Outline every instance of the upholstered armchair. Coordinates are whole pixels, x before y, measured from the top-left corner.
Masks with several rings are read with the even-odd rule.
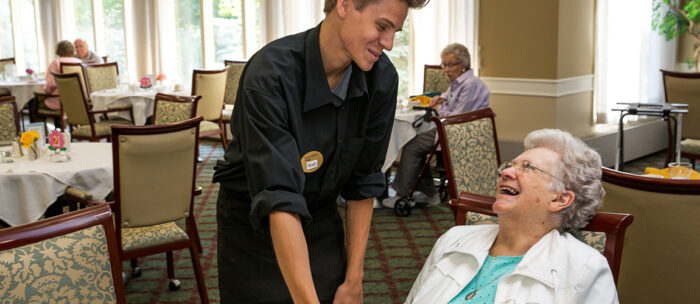
[[[449,80],[439,65],[424,65],[424,81],[423,92],[445,92],[449,88],[450,84]]]
[[[122,268],[118,256],[112,214],[108,205],[102,204],[25,225],[0,230],[0,276],[3,282],[0,289],[0,298],[5,303],[126,303],[125,294],[121,273]]]
[[[8,64],[13,64],[15,63],[15,59],[16,58],[12,57],[10,58],[6,58],[0,59],[0,73],[4,73],[5,66]],[[0,97],[3,96],[10,96],[12,92],[8,89],[4,88],[0,88]]]
[[[685,157],[689,158],[695,167],[695,160],[700,159],[700,73],[686,73],[661,70],[663,77],[665,93],[665,98],[667,103],[683,103],[688,104],[688,113],[683,116],[683,123],[681,131],[683,138],[681,142],[681,157]],[[671,162],[676,160],[672,158],[672,153],[675,142],[671,142],[672,136],[670,124],[669,127],[669,151],[666,162]]]
[[[194,185],[196,174],[196,152],[201,116],[180,123],[137,127],[112,125],[112,150],[115,186],[113,207],[120,260],[131,260],[134,268],[136,258],[165,252],[171,289],[179,289],[180,283],[174,276],[174,264],[172,251],[187,248],[189,251],[202,303],[209,303],[199,257],[199,240],[193,207],[195,190]],[[176,222],[184,219],[185,229],[180,228]],[[138,275],[137,271],[133,268],[133,274]]]
[[[4,97],[0,97],[0,141],[10,141],[14,140],[18,136],[20,131],[17,107],[14,96],[6,96]]]
[[[612,271],[615,282],[617,282],[620,268],[626,229],[633,222],[633,216],[629,214],[602,212],[597,212],[595,216],[590,220],[587,226],[580,230],[573,232],[572,235],[584,243],[592,247],[605,256]],[[459,199],[451,199],[450,204],[456,212],[455,220],[457,225],[498,224],[498,219],[496,215],[492,210],[492,206],[495,201],[495,197],[491,196],[486,196],[465,192],[460,194]]]
[[[198,103],[196,116],[202,116],[204,120],[201,123],[199,136],[202,137],[214,135],[219,135],[224,149],[226,149],[227,145],[226,133],[223,125],[222,112],[229,66],[221,70],[193,70],[192,89],[191,96],[202,96]]]
[[[86,83],[88,90],[88,94],[99,91],[112,88],[117,88],[118,84],[118,62],[110,62],[112,63],[92,64],[83,64],[84,74],[85,72]]]
[[[497,170],[500,163],[500,158],[494,118],[494,114],[490,108],[474,111],[452,116],[440,117],[432,117],[432,120],[436,125],[448,182],[450,197],[455,199],[461,191],[488,196],[496,196],[496,182],[498,178]]]
[[[72,139],[81,140],[98,141],[104,138],[110,140],[111,131],[110,126],[115,125],[131,125],[133,120],[133,111],[130,105],[118,108],[114,108],[99,111],[93,110],[88,101],[86,93],[80,85],[79,76],[75,73],[69,74],[53,74],[59,91],[59,95],[63,111],[66,115],[66,120],[71,129],[71,133]],[[96,114],[103,114],[123,111],[128,111],[132,120],[130,121],[119,119],[111,119],[100,121],[95,119]]]
[[[84,92],[89,93],[88,89],[85,82],[85,75],[82,63],[61,63],[60,66],[60,70],[61,74],[66,74],[77,73],[80,81],[81,86]]]
[[[697,257],[700,250],[700,222],[697,217],[700,212],[700,180],[675,180],[640,176],[614,170],[603,168],[603,186],[606,192],[601,211],[627,213],[633,214],[635,223],[629,227],[625,236],[625,249],[622,255],[624,262],[621,267],[618,285],[618,293],[621,303],[700,303],[700,295],[697,291],[697,283],[700,279],[700,261]]]
[[[154,125],[170,124],[184,121],[195,117],[197,110],[198,101],[202,98],[199,96],[180,96],[158,93],[155,97],[153,120]]]
[[[57,95],[53,95],[43,92],[34,91],[35,101],[30,106],[30,111],[33,117],[37,119],[41,119],[48,134],[48,130],[46,122],[46,119],[53,119],[54,121],[55,127],[64,130],[64,126],[62,106],[59,110],[55,110],[48,107],[44,102],[47,98],[52,97],[58,97]]]

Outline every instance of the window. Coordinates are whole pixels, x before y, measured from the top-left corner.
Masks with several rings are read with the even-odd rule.
[[[178,64],[177,71],[177,76],[182,83],[190,83],[192,75],[192,70],[196,68],[200,68],[202,64],[202,47],[200,25],[200,19],[201,11],[198,0],[176,0],[175,5],[175,27],[176,41],[175,45]]]
[[[398,96],[408,96],[409,76],[410,71],[409,60],[409,22],[410,16],[407,16],[404,23],[402,31],[396,33],[394,39],[393,50],[385,52],[394,65],[398,73],[399,81]]]
[[[104,27],[104,50],[100,50],[101,55],[107,55],[110,62],[116,61],[119,67],[120,73],[126,72],[126,64],[125,43],[123,9],[123,4],[122,0],[102,0],[103,17]]]
[[[95,51],[94,31],[93,22],[93,17],[92,0],[74,0],[73,3],[74,4],[73,9],[74,14],[73,17],[75,21],[75,38],[79,38],[84,40],[87,44],[89,49]]]
[[[31,68],[36,71],[39,71],[39,57],[37,39],[37,35],[35,17],[34,0],[19,0],[19,6],[20,20],[22,28],[21,30],[22,34],[22,42],[25,65],[26,68]]]
[[[242,0],[215,0],[213,4],[213,14],[215,53],[215,61],[222,64],[224,60],[238,60],[244,58],[243,41],[243,35]]]
[[[13,37],[12,33],[13,33],[11,13],[10,5],[9,0],[0,0],[0,33],[3,33],[0,36],[0,58],[7,58],[14,57],[14,52],[13,45],[14,47]]]

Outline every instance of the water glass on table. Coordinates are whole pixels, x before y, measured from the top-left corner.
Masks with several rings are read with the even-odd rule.
[[[673,179],[689,179],[691,175],[692,170],[692,166],[690,163],[684,162],[672,162],[674,163],[669,163],[668,168],[669,166],[669,176]]]
[[[12,141],[0,141],[0,162],[5,163],[12,163],[13,161],[13,150]]]

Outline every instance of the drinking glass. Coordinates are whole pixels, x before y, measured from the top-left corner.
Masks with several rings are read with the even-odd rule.
[[[669,163],[669,174],[672,180],[673,179],[690,179],[692,165],[690,163],[684,162],[675,162],[673,163]]]
[[[0,141],[0,161],[3,163],[12,163],[13,161],[13,149],[12,142],[10,141]]]

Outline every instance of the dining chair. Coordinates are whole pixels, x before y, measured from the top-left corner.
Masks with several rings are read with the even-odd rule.
[[[424,65],[424,77],[423,92],[439,92],[441,93],[447,91],[450,85],[450,82],[440,65]]]
[[[116,239],[111,210],[108,205],[102,204],[24,225],[2,229],[0,231],[0,276],[3,282],[0,289],[0,297],[4,303],[115,303],[122,304],[126,303],[124,286],[121,273],[122,266],[118,258]]]
[[[86,93],[81,86],[79,81],[79,77],[77,73],[63,74],[53,74],[59,91],[59,95],[63,111],[66,115],[66,121],[71,131],[71,135],[72,139],[81,140],[98,141],[104,138],[110,139],[112,125],[131,125],[133,120],[133,110],[131,105],[103,110],[93,110],[88,101]],[[126,111],[129,113],[130,121],[117,118],[104,120],[100,121],[96,121],[95,115],[120,112]]]
[[[197,106],[198,102],[201,98],[201,96],[181,96],[159,93],[155,95],[154,107],[154,111],[152,119],[154,125],[170,124],[184,121],[195,117],[197,110]]]
[[[197,107],[197,112],[196,116],[202,116],[203,120],[201,123],[199,136],[202,137],[214,135],[219,135],[225,150],[227,145],[226,133],[223,124],[222,112],[226,87],[227,76],[229,67],[219,70],[193,70],[192,89],[191,96],[202,96]]]
[[[465,192],[488,196],[496,196],[496,182],[498,178],[497,169],[501,162],[493,111],[489,108],[479,110],[451,116],[434,117],[430,118],[436,125],[438,133],[438,139],[441,148],[450,197],[457,198],[459,193]]]
[[[625,236],[625,248],[621,258],[625,261],[621,268],[618,286],[618,294],[622,303],[700,303],[700,295],[697,291],[696,282],[700,281],[700,261],[696,258],[700,250],[700,222],[697,217],[700,212],[700,180],[674,180],[641,176],[603,168],[602,179],[606,194],[600,211],[634,214],[635,224],[630,227]]]
[[[193,207],[195,190],[194,186],[196,175],[196,153],[199,129],[202,118],[198,117],[174,124],[141,126],[112,126],[112,153],[114,173],[114,201],[111,205],[114,211],[118,250],[121,261],[132,260],[132,274],[138,276],[139,272],[135,267],[135,258],[166,252],[169,286],[171,290],[178,289],[181,283],[174,278],[174,264],[172,251],[188,248],[193,266],[199,292],[202,303],[209,303],[199,258],[200,254],[198,248],[199,240]],[[175,222],[183,218],[185,223],[184,230]]]
[[[6,96],[4,97],[0,97],[0,141],[14,141],[20,134],[20,127],[18,115],[17,107],[14,96]]]
[[[48,129],[46,119],[52,119],[56,128],[59,128],[63,131],[65,127],[63,119],[63,113],[62,106],[57,110],[52,109],[45,105],[45,100],[50,97],[58,97],[58,95],[54,95],[43,92],[35,91],[33,93],[35,97],[35,101],[30,104],[31,117],[42,120],[47,135],[48,133]]]
[[[11,64],[15,64],[15,59],[16,58],[12,57],[10,58],[6,58],[0,59],[0,74],[4,73],[5,67],[6,65]],[[10,90],[5,88],[0,88],[0,97],[5,96],[9,96],[12,94]]]
[[[88,90],[88,94],[99,91],[118,87],[118,76],[119,74],[117,62],[112,62],[110,63],[105,63],[83,64],[84,73]]]
[[[223,123],[224,127],[230,123],[232,112],[232,107],[235,103],[237,93],[239,85],[240,79],[247,61],[240,61],[224,60],[225,66],[229,67],[227,79],[226,84],[224,100],[224,108],[222,111],[222,115]],[[232,106],[227,109],[227,105]]]
[[[84,92],[87,92],[89,96],[89,92],[85,82],[85,74],[84,70],[83,65],[82,63],[60,63],[60,70],[61,74],[65,74],[76,73],[78,74],[81,86]]]
[[[681,157],[689,158],[694,168],[695,166],[695,160],[700,159],[700,73],[689,73],[661,70],[663,78],[665,94],[665,101],[668,103],[681,103],[688,104],[688,113],[683,115],[681,134],[682,138],[681,145]],[[669,120],[669,137],[669,146],[666,160],[666,164],[672,161],[675,144],[672,129],[671,123]]]
[[[587,226],[570,234],[584,243],[592,247],[604,255],[607,260],[613,275],[614,280],[617,284],[619,274],[626,231],[634,219],[633,215],[621,213],[597,212],[594,217],[590,219]],[[498,220],[497,215],[492,211],[492,206],[495,201],[495,197],[464,192],[457,198],[450,201],[451,206],[457,211],[455,221],[457,225],[497,224]]]

